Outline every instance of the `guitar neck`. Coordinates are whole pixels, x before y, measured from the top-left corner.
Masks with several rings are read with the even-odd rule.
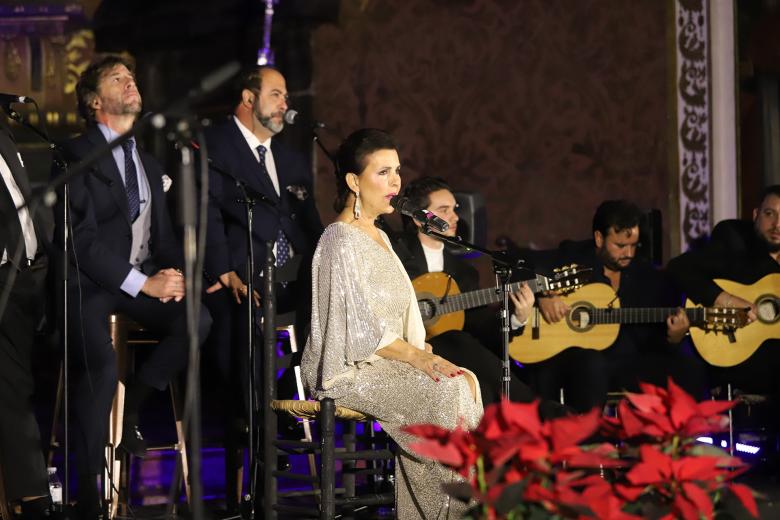
[[[672,307],[666,308],[630,308],[596,308],[588,309],[589,319],[589,324],[629,324],[658,323],[665,322],[668,317],[677,312],[677,308]],[[706,320],[706,315],[707,309],[702,307],[696,307],[683,309],[692,325],[702,323]]]
[[[444,303],[439,303],[436,313],[437,315],[460,311],[482,306],[501,301],[503,297],[500,288],[487,288],[444,297]],[[533,279],[510,284],[510,289],[513,293],[520,288],[522,283],[526,283],[535,294],[544,291],[549,290],[549,280],[542,275],[538,275]]]

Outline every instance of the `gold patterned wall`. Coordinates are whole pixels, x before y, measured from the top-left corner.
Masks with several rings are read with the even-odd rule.
[[[423,173],[446,177],[458,189],[481,191],[487,199],[491,240],[506,233],[521,243],[550,248],[563,239],[589,236],[592,212],[602,199],[624,197],[647,207],[660,207],[666,218],[669,194],[667,119],[668,100],[666,2],[655,0],[457,0],[448,1],[343,0],[339,24],[320,26],[313,34],[315,116],[345,133],[367,125],[390,130],[398,139],[406,181]],[[331,219],[332,171],[319,154],[318,201],[325,220]]]

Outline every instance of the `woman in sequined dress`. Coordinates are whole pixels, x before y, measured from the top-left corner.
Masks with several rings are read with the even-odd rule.
[[[393,211],[389,200],[399,192],[401,186],[399,157],[392,137],[383,131],[366,129],[354,132],[340,146],[337,159],[337,220],[323,232],[313,260],[313,299],[311,332],[301,361],[305,384],[317,398],[332,397],[336,403],[375,417],[400,448],[396,466],[396,512],[399,519],[439,519],[460,518],[466,505],[447,497],[440,485],[458,479],[455,473],[437,463],[417,457],[409,451],[410,436],[401,431],[402,426],[419,423],[433,423],[447,428],[476,426],[483,412],[479,387],[473,374],[430,352],[430,346],[424,343],[425,332],[411,283],[387,236],[374,225],[376,218]]]

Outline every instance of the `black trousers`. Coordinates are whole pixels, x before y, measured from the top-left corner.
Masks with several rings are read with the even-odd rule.
[[[123,313],[160,337],[160,341],[137,372],[136,379],[143,383],[161,390],[186,366],[188,355],[186,320],[184,301],[163,303],[140,293],[135,299],[124,293],[111,293],[91,284],[84,284],[80,295],[76,288],[70,289],[69,329],[71,362],[77,374],[74,396],[75,429],[73,438],[79,474],[101,473],[105,464],[103,451],[108,432],[108,418],[118,381],[117,362],[109,331],[109,316],[114,313]],[[205,340],[211,325],[211,318],[205,308],[201,307],[199,333],[201,343]]]
[[[584,413],[593,408],[604,404],[609,387],[609,371],[607,362],[602,352],[574,347],[566,350],[547,360],[537,363],[526,365],[535,391],[544,399],[559,401],[561,389],[563,389],[565,404],[570,407],[578,413]]]
[[[31,355],[34,345],[35,329],[43,311],[43,289],[46,275],[45,260],[39,260],[40,264],[19,273],[14,284],[6,310],[0,321],[0,467],[4,476],[7,498],[11,501],[30,496],[48,495],[48,478],[42,450],[39,428],[31,405],[34,383],[31,368]],[[0,291],[5,289],[11,266],[6,264],[0,268]]]

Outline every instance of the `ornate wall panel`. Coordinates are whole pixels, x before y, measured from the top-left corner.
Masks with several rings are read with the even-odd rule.
[[[706,0],[676,0],[677,92],[678,148],[680,185],[680,247],[682,251],[686,250],[690,243],[708,234],[711,222],[710,199],[711,159],[710,132],[711,128],[709,70],[708,27],[708,9]]]
[[[490,239],[506,233],[521,243],[550,248],[564,238],[589,236],[592,212],[602,199],[623,197],[666,212],[668,198],[667,135],[667,63],[665,3],[654,0],[453,0],[447,1],[343,0],[339,24],[318,27],[313,37],[315,116],[346,133],[360,126],[388,128],[399,141],[405,180],[427,173],[446,177],[458,189],[482,191],[489,205]],[[328,211],[333,193],[332,168],[326,167],[321,154],[317,191],[325,220],[334,216]]]

